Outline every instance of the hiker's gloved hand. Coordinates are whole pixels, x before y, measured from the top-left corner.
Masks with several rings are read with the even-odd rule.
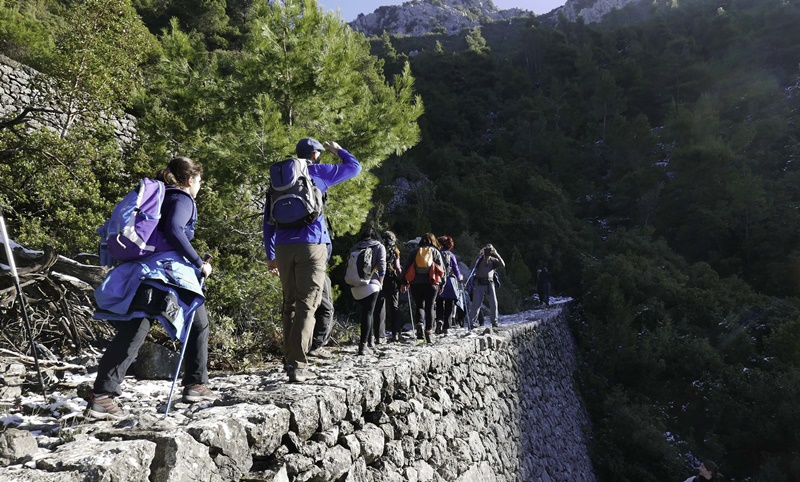
[[[279,272],[276,261],[273,258],[272,260],[268,260],[267,263],[269,273],[278,276]]]
[[[327,141],[322,145],[328,150],[334,153],[334,154],[338,154],[338,152],[341,148],[341,147],[337,142],[333,141]]]

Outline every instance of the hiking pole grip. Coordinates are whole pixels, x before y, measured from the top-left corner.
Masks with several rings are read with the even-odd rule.
[[[201,273],[200,282],[200,286],[202,291],[205,291],[205,280],[206,276]],[[208,263],[208,262],[212,257],[213,256],[209,253],[205,253],[202,258],[203,264]]]
[[[47,396],[46,387],[40,367],[36,345],[33,336],[32,328],[28,316],[26,302],[22,291],[19,277],[6,228],[4,215],[1,207],[0,210],[0,234],[2,237],[8,264],[13,276],[15,286],[19,299],[25,326],[31,345],[31,351],[33,355],[35,367],[37,371],[39,381],[45,401],[47,401]]]

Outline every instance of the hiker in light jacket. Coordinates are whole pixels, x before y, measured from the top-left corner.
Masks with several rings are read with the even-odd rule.
[[[360,341],[358,351],[358,355],[369,355],[374,346],[373,323],[375,306],[382,287],[386,270],[386,251],[381,241],[381,237],[374,228],[369,228],[366,237],[352,248],[359,249],[366,247],[372,249],[372,263],[369,269],[370,279],[368,284],[360,286],[350,286],[351,293],[360,307]]]
[[[470,309],[469,318],[471,321],[471,327],[475,325],[480,308],[485,298],[488,302],[489,312],[492,326],[497,327],[499,317],[495,287],[494,276],[495,270],[500,267],[505,267],[505,263],[491,244],[487,244],[481,251],[478,258],[475,263],[475,272],[473,281],[472,296],[472,301]]]
[[[193,293],[202,303],[203,297],[198,278],[211,276],[212,265],[201,258],[189,242],[193,239],[196,216],[195,198],[201,187],[202,168],[199,163],[185,157],[178,157],[171,160],[166,168],[159,171],[155,178],[167,185],[161,210],[161,217],[157,229],[161,237],[153,254],[139,261],[124,263],[111,270],[103,283],[95,292],[99,308],[115,310],[100,318],[115,320],[116,334],[100,360],[97,374],[85,414],[88,419],[121,419],[127,415],[115,402],[114,397],[121,395],[120,386],[130,365],[134,362],[154,319],[149,313],[161,311],[164,298],[160,297],[159,306],[135,306],[136,294],[140,287],[145,287],[144,278],[156,281],[164,280],[171,286],[181,286],[181,295]],[[205,306],[201,303],[194,312],[184,354],[183,401],[188,403],[216,400],[216,395],[206,387],[208,380],[207,362],[208,352],[209,323]],[[147,273],[131,274],[141,270],[145,264]]]
[[[316,377],[308,368],[307,354],[310,348],[315,322],[315,312],[321,301],[327,260],[331,242],[324,214],[308,225],[292,228],[278,226],[268,223],[270,205],[266,202],[263,227],[264,243],[269,271],[280,277],[283,293],[283,305],[282,316],[285,368],[290,382],[300,382]],[[296,154],[309,161],[308,172],[323,195],[331,186],[353,178],[361,172],[361,165],[355,157],[337,143],[329,141],[324,145],[312,138],[304,138],[297,143]],[[320,164],[321,155],[326,149],[340,157],[342,164]]]
[[[432,284],[429,278],[430,266],[420,270],[416,265],[417,255],[422,251],[429,251],[432,256],[432,261],[440,267],[444,266],[443,258],[439,250],[440,246],[434,234],[426,232],[420,239],[418,247],[410,252],[403,267],[402,288],[403,293],[408,288],[417,308],[417,320],[412,320],[412,324],[416,325],[417,338],[422,339],[431,344],[435,320],[434,310],[437,293],[444,285],[444,278],[437,284]]]

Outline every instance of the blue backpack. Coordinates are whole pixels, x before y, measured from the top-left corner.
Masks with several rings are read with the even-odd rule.
[[[165,186],[163,182],[144,178],[139,182],[138,186],[115,205],[111,217],[96,231],[100,238],[100,261],[103,266],[113,267],[118,263],[142,258],[155,252],[159,236],[154,236],[161,216],[161,209],[165,194]]]
[[[270,168],[270,184],[268,192],[269,223],[281,227],[298,227],[312,224],[323,212],[324,205],[322,193],[311,177],[308,170],[308,160],[293,158],[273,164]]]

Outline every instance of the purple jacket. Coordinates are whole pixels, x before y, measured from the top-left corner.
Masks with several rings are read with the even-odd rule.
[[[458,259],[456,255],[449,250],[443,248],[441,252],[444,258],[444,252],[450,253],[449,256],[450,264],[449,268],[450,272],[450,275],[455,277],[458,281],[462,281],[463,279],[458,263]]]
[[[275,259],[275,245],[290,244],[331,244],[331,241],[324,215],[320,216],[310,225],[293,228],[278,227],[267,222],[269,218],[269,203],[265,207],[263,227],[264,247],[268,261]],[[339,149],[338,154],[343,164],[313,164],[308,166],[309,173],[319,189],[324,194],[329,187],[350,179],[359,174],[362,168],[359,162],[354,156],[344,149]]]

